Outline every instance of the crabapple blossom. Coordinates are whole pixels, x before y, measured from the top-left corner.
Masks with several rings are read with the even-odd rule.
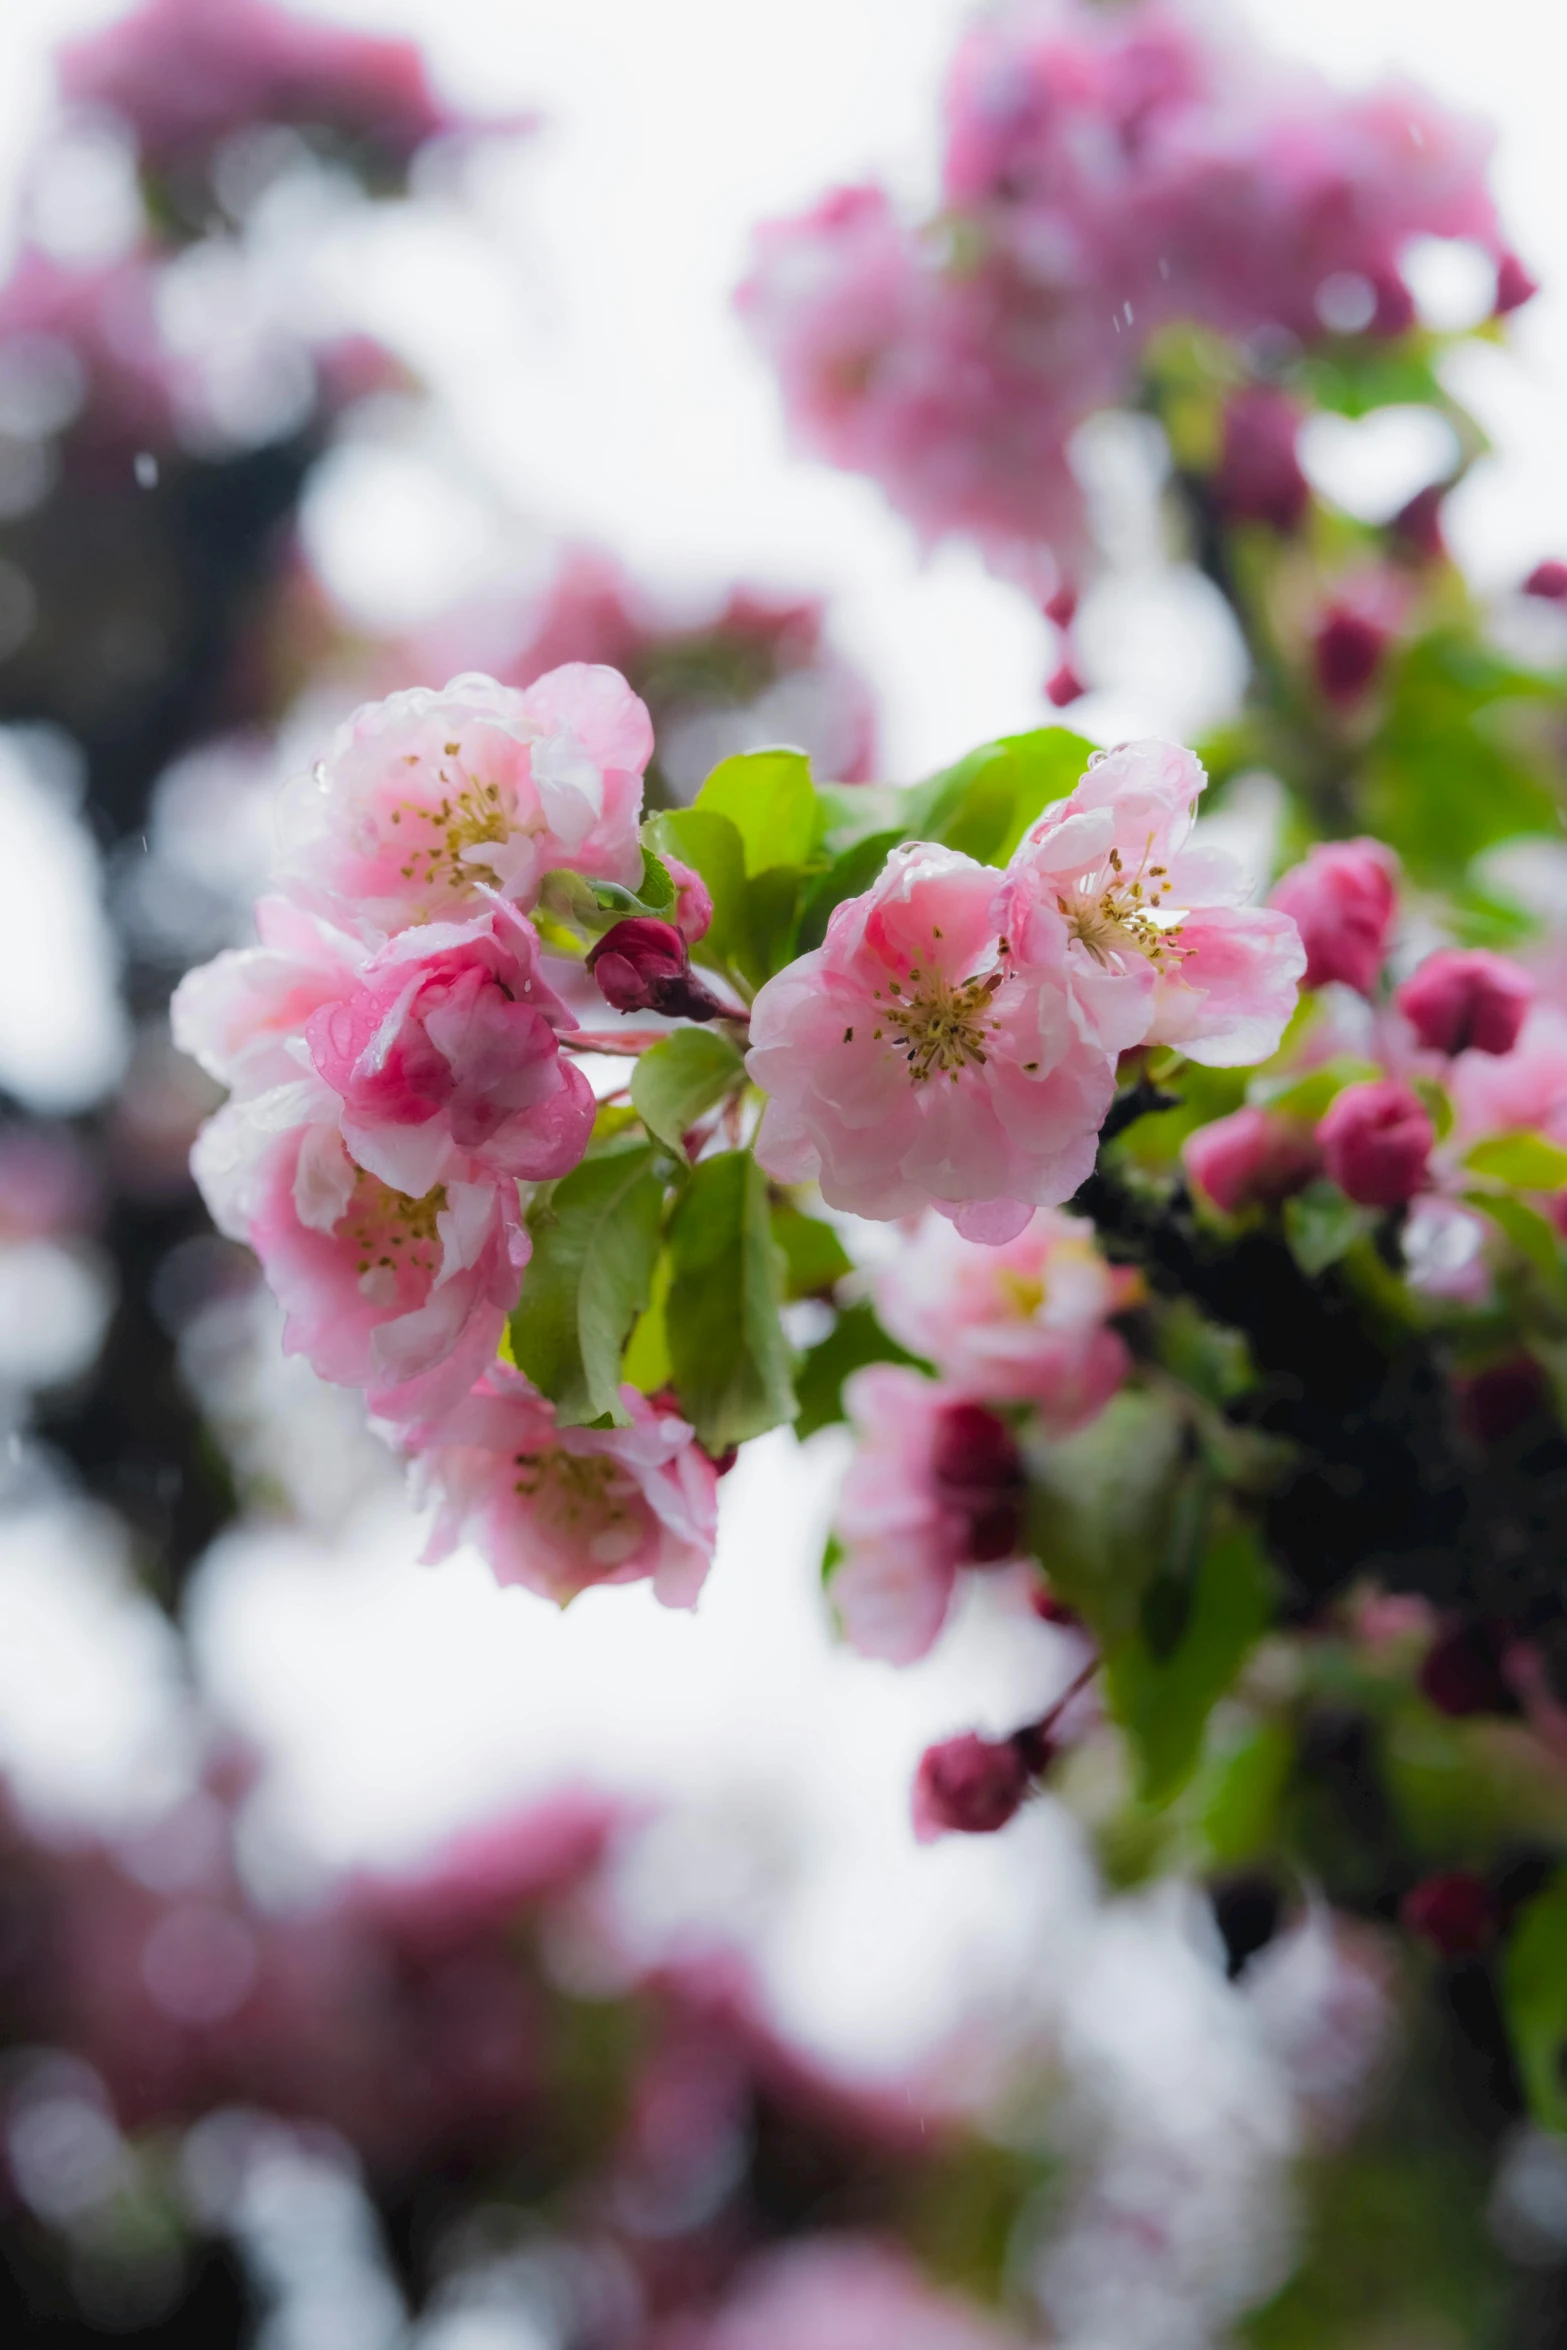
[[[984,1834],[996,1832],[1014,1817],[1027,1792],[1031,1771],[1017,1740],[990,1740],[969,1732],[930,1746],[921,1756],[912,1791],[912,1815],[916,1840],[926,1844],[946,1833]]]
[[[1512,1051],[1536,992],[1530,975],[1509,958],[1484,950],[1438,950],[1396,992],[1396,1002],[1424,1046],[1451,1056],[1470,1050],[1500,1056]]]
[[[322,1081],[308,1078],[251,1099],[233,1101],[208,1122],[191,1155],[196,1179],[219,1230],[252,1246],[283,1309],[285,1351],[303,1353],[321,1378],[366,1389],[371,1410],[391,1421],[421,1422],[452,1407],[492,1360],[531,1249],[513,1180],[461,1162],[427,1192],[412,1197],[355,1163],[342,1140],[336,1098]]]
[[[1295,1004],[1306,957],[1289,914],[1244,904],[1248,883],[1229,853],[1189,839],[1205,772],[1189,750],[1150,739],[1096,754],[1072,795],[1050,808],[1023,840],[1011,861],[1001,901],[1001,920],[1021,967],[1063,971],[1081,1031],[1112,1057],[1142,1043],[1172,1044],[1198,1062],[1226,1067],[1264,1059],[1275,1050]]]
[[[472,915],[487,890],[529,911],[549,870],[568,869],[630,888],[641,879],[640,817],[643,773],[653,749],[647,710],[616,671],[573,662],[519,692],[476,673],[456,677],[443,689],[411,688],[364,705],[344,723],[312,777],[291,793],[284,808],[284,884],[290,894],[377,941],[413,925]]]
[[[442,1422],[421,1433],[415,1482],[438,1506],[426,1559],[439,1561],[465,1540],[475,1543],[501,1584],[517,1583],[563,1604],[589,1586],[651,1580],[656,1597],[668,1607],[694,1607],[711,1561],[716,1535],[716,1469],[686,1422],[625,1385],[620,1392],[631,1423],[625,1428],[557,1427],[553,1407],[508,1365],[500,1362]]]
[[[1101,1044],[1079,1032],[1058,967],[1014,954],[998,928],[998,874],[951,849],[919,843],[893,851],[872,890],[835,908],[823,944],[765,983],[752,1006],[749,1075],[769,1096],[755,1146],[762,1166],[783,1182],[817,1179],[829,1204],[875,1218],[894,1219],[933,1204],[971,1237],[1000,1241],[1021,1231],[1031,1209],[1069,1197],[1092,1168],[1099,1129],[1114,1091],[1114,1069]]]
[[[651,2350],[893,2350],[1022,2350],[1021,2337],[1004,2329],[978,2308],[937,2290],[908,2256],[877,2243],[836,2232],[797,2240],[751,2261],[729,2299],[704,2321],[668,2321],[653,2333]]]
[[[844,1387],[845,1410],[855,1432],[856,1448],[840,1495],[834,1527],[843,1552],[831,1589],[850,1641],[863,1653],[902,1665],[926,1654],[944,1623],[961,1565],[998,1562],[1015,1554],[1023,1473],[1015,1442],[1003,1421],[959,1392],[903,1366],[871,1365],[853,1374]]]
[[[226,950],[182,978],[173,995],[170,1012],[173,1040],[214,1078],[239,1096],[250,1096],[298,1079],[305,1059],[299,1040],[310,1018],[324,1006],[342,1001],[354,988],[367,957],[363,943],[282,897],[266,896],[256,906],[257,947]]]
[[[559,1051],[557,1029],[576,1024],[542,977],[537,936],[529,922],[503,901],[490,901],[465,922],[434,922],[398,933],[364,962],[350,991],[312,1011],[303,1028],[313,1066],[342,1101],[342,1137],[358,1165],[398,1191],[419,1199],[459,1169],[480,1168],[530,1181],[557,1179],[580,1161],[591,1133],[595,1105],[587,1079]]]
[[[674,924],[651,917],[633,917],[616,924],[598,940],[587,956],[587,965],[606,1001],[621,1012],[650,1011],[663,1015],[704,1021],[723,1016],[725,1008],[691,973],[685,935]]]
[[[1397,901],[1398,862],[1392,851],[1375,839],[1363,837],[1352,841],[1317,844],[1300,864],[1282,875],[1271,893],[1270,904],[1294,919],[1307,955],[1303,984],[1314,989],[1338,981],[1366,994],[1375,986],[1385,955]]]
[[[1299,1121],[1251,1105],[1195,1130],[1182,1145],[1182,1159],[1188,1175],[1226,1215],[1254,1206],[1273,1206],[1305,1187],[1322,1169],[1322,1155],[1310,1128]]]
[[[1134,1271],[1111,1266],[1097,1249],[1091,1223],[1042,1208],[1016,1238],[994,1248],[965,1241],[944,1218],[925,1218],[910,1245],[876,1280],[876,1308],[883,1325],[911,1351],[932,1362],[945,1380],[972,1397],[998,1402],[1031,1402],[1052,1434],[1063,1435],[1086,1424],[1116,1392],[1131,1366],[1127,1347],[1107,1320],[1137,1301],[1142,1285]]]
[[[1431,1118],[1418,1096],[1399,1078],[1360,1081],[1344,1088],[1330,1105],[1316,1129],[1328,1174],[1350,1198],[1366,1206],[1388,1207],[1407,1203],[1424,1186],[1435,1136]]]

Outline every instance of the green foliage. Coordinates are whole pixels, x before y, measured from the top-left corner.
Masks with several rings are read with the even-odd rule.
[[[1162,1306],[1155,1321],[1158,1358],[1164,1368],[1216,1408],[1230,1403],[1255,1383],[1255,1373],[1245,1335],[1208,1319],[1192,1300],[1180,1297]]]
[[[817,839],[818,809],[807,756],[799,751],[782,749],[758,751],[727,758],[710,774],[693,804],[697,813],[727,818],[740,836],[747,875],[758,875],[770,868],[801,866],[810,855]]]
[[[1534,706],[1555,694],[1543,679],[1512,664],[1471,635],[1452,628],[1419,638],[1394,658],[1388,679],[1385,720],[1370,751],[1360,798],[1360,818],[1396,848],[1416,881],[1458,885],[1474,857],[1495,843],[1523,834],[1555,833],[1559,825],[1555,768]]]
[[[1112,1711],[1131,1737],[1138,1756],[1141,1800],[1153,1804],[1167,1802],[1185,1784],[1197,1763],[1209,1714],[1271,1618],[1274,1579],[1254,1533],[1242,1523],[1221,1524],[1203,1548],[1174,1636],[1157,1637],[1149,1603],[1163,1587],[1156,1581],[1146,1593],[1139,1630],[1107,1659],[1106,1678]]]
[[[1352,1083],[1375,1079],[1383,1074],[1380,1064],[1341,1054],[1301,1075],[1286,1072],[1255,1077],[1247,1087],[1248,1102],[1313,1125],[1320,1120],[1338,1094]]]
[[[679,1029],[643,1052],[634,1065],[630,1088],[632,1104],[652,1136],[683,1155],[684,1137],[696,1120],[743,1081],[743,1058],[729,1037],[711,1028],[693,1026]]]
[[[1567,2133],[1567,1871],[1562,1871],[1523,1909],[1510,1937],[1503,1969],[1504,1996],[1514,2049],[1534,2118],[1545,2128]]]
[[[1488,1177],[1520,1190],[1557,1191],[1567,1185],[1567,1151],[1540,1134],[1520,1131],[1488,1137],[1474,1145],[1466,1155],[1463,1164],[1477,1175]]]
[[[1004,866],[1026,831],[1049,804],[1070,794],[1094,751],[1093,743],[1063,727],[1048,727],[986,744],[907,795],[905,837],[940,842],[980,861]]]
[[[794,958],[796,930],[806,877],[803,869],[796,866],[774,866],[751,877],[745,885],[741,933],[734,950],[734,961],[747,978],[757,988]]]
[[[655,1147],[620,1138],[538,1197],[528,1217],[534,1251],[509,1331],[513,1360],[556,1407],[562,1425],[627,1424],[620,1398],[621,1352],[634,1320],[648,1303],[663,1211],[664,1187]]]
[[[748,1151],[731,1151],[702,1161],[693,1171],[676,1208],[668,1234],[672,1273],[665,1315],[670,1364],[681,1406],[708,1450],[718,1454],[794,1416],[790,1352],[780,1320],[781,1265],[770,1227],[766,1178]]]
[[[1194,1824],[1210,1865],[1218,1869],[1242,1868],[1266,1853],[1278,1843],[1280,1807],[1294,1758],[1294,1738],[1289,1724],[1282,1719],[1248,1720],[1238,1735],[1213,1740],[1192,1791]]]
[[[829,867],[808,884],[802,904],[796,942],[797,953],[813,951],[824,939],[831,914],[837,905],[868,890],[879,876],[889,851],[907,836],[900,828],[877,830],[852,844],[837,856]]]
[[[789,1203],[775,1200],[771,1211],[773,1238],[783,1254],[786,1269],[785,1296],[790,1301],[824,1295],[854,1267],[834,1227],[820,1219],[806,1215]]]
[[[701,875],[713,903],[713,919],[708,933],[692,950],[693,960],[724,972],[744,934],[745,853],[739,832],[726,816],[692,808],[666,811],[649,818],[642,830],[660,856],[674,857]]]
[[[1374,1214],[1352,1201],[1335,1185],[1323,1178],[1285,1202],[1283,1215],[1286,1240],[1295,1259],[1306,1276],[1315,1277],[1342,1260],[1374,1228]]]
[[[1179,1476],[1185,1456],[1184,1429],[1174,1405],[1162,1395],[1128,1387],[1084,1431],[1039,1449],[1030,1460],[1029,1542],[1060,1597],[1081,1614],[1104,1648],[1111,1650],[1135,1634],[1142,1593],[1157,1571],[1170,1539]]]
[[[859,1301],[841,1310],[831,1332],[803,1356],[794,1379],[799,1406],[795,1430],[802,1440],[821,1428],[844,1419],[842,1391],[845,1380],[857,1369],[874,1362],[904,1363],[928,1371],[932,1368],[911,1355],[884,1331],[868,1301]]]

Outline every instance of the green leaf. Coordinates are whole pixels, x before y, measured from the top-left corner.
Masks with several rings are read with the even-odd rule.
[[[648,1303],[663,1207],[664,1185],[654,1171],[657,1154],[652,1145],[619,1143],[583,1163],[536,1201],[527,1218],[534,1251],[510,1325],[511,1350],[516,1364],[555,1405],[562,1425],[627,1424],[619,1394],[622,1348],[634,1319]]]
[[[667,1249],[660,1253],[655,1266],[648,1305],[636,1321],[626,1347],[622,1365],[622,1379],[646,1394],[654,1394],[673,1382],[667,1335],[666,1308],[673,1268]]]
[[[1351,1056],[1338,1056],[1302,1075],[1281,1074],[1256,1077],[1247,1084],[1246,1095],[1248,1103],[1315,1125],[1320,1120],[1336,1097],[1351,1083],[1372,1080],[1383,1074],[1379,1064]]]
[[[1211,1865],[1223,1869],[1241,1868],[1277,1844],[1279,1812],[1294,1757],[1294,1736],[1287,1720],[1269,1719],[1248,1724],[1235,1741],[1217,1741],[1219,1752],[1210,1749],[1194,1791],[1196,1823]]]
[[[651,1134],[677,1153],[684,1153],[684,1137],[696,1120],[735,1087],[745,1074],[742,1056],[727,1036],[711,1028],[695,1026],[678,1030],[645,1050],[635,1063],[630,1086],[632,1104]]]
[[[1519,1190],[1556,1191],[1567,1185],[1567,1152],[1541,1134],[1521,1131],[1485,1138],[1467,1153],[1463,1164],[1477,1174],[1495,1179]]]
[[[694,812],[728,818],[741,838],[747,875],[754,875],[776,866],[801,866],[809,856],[816,838],[818,809],[807,756],[794,749],[769,749],[730,757],[715,768],[696,797]]]
[[[884,1331],[868,1301],[859,1301],[841,1310],[831,1332],[803,1355],[795,1376],[798,1407],[795,1432],[803,1440],[821,1428],[844,1420],[842,1393],[845,1380],[855,1371],[875,1361],[904,1364],[929,1372],[932,1367],[913,1356]]]
[[[748,1151],[732,1151],[702,1161],[693,1172],[672,1218],[669,1241],[673,1272],[666,1314],[674,1381],[682,1407],[708,1451],[717,1454],[793,1417],[795,1401],[790,1378],[790,1351],[779,1316],[781,1267],[770,1229],[766,1178]]]
[[[1135,1633],[1143,1591],[1158,1571],[1169,1546],[1183,1462],[1183,1424],[1175,1405],[1164,1395],[1124,1388],[1088,1428],[1062,1441],[1036,1447],[1030,1457],[1029,1544],[1062,1599],[1080,1613],[1107,1650]]]
[[[1187,1783],[1198,1761],[1209,1713],[1232,1684],[1243,1660],[1270,1621],[1274,1590],[1272,1573],[1254,1533],[1242,1524],[1232,1524],[1209,1543],[1197,1568],[1180,1634],[1159,1652],[1143,1630],[1106,1658],[1106,1678],[1111,1708],[1138,1750],[1141,1800],[1150,1804],[1165,1804]]]
[[[713,906],[713,920],[707,935],[692,948],[692,959],[710,968],[725,971],[741,931],[745,882],[745,854],[738,830],[725,816],[693,809],[666,810],[648,819],[643,826],[644,841],[650,841],[660,857],[674,857],[698,873],[707,887]]]
[[[1355,1203],[1327,1179],[1321,1179],[1285,1202],[1283,1214],[1286,1240],[1298,1265],[1308,1277],[1315,1277],[1339,1261],[1374,1227],[1373,1214]]]
[[[938,841],[984,862],[1004,865],[1029,827],[1049,804],[1070,794],[1093,754],[1094,744],[1064,727],[1049,727],[997,740],[981,747],[907,795],[907,836]]]
[[[1528,1204],[1509,1195],[1474,1191],[1465,1193],[1465,1202],[1496,1225],[1525,1259],[1556,1288],[1561,1286],[1564,1271],[1561,1239],[1553,1225]]]
[[[1544,2128],[1567,2133],[1567,1872],[1559,1872],[1522,1911],[1509,1941],[1503,1967],[1504,1998],[1516,2058],[1534,2117]]]
[[[732,959],[757,987],[794,958],[796,926],[804,878],[800,867],[770,867],[750,878],[745,885],[741,926],[732,948]]]
[[[1208,1319],[1191,1299],[1179,1296],[1159,1311],[1156,1323],[1157,1354],[1163,1367],[1213,1405],[1221,1408],[1255,1385],[1255,1372],[1244,1333]]]
[[[836,906],[867,891],[882,872],[888,853],[906,837],[901,828],[875,832],[854,843],[808,886],[803,901],[796,941],[796,951],[802,954],[813,950],[823,942],[830,917]]]
[[[674,884],[661,859],[643,844],[643,872],[636,892],[606,881],[591,880],[568,868],[552,869],[541,881],[539,904],[547,918],[590,936],[601,934],[623,919],[640,916],[667,919],[675,904]]]
[[[775,1201],[771,1210],[773,1238],[783,1253],[786,1266],[785,1295],[789,1301],[821,1295],[854,1268],[834,1227],[818,1218],[808,1216],[790,1204]]]

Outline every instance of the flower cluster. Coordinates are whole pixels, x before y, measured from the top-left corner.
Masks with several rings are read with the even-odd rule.
[[[869,1217],[899,1217],[933,1204],[971,1238],[1000,1244],[1023,1230],[1032,1211],[1067,1200],[1090,1172],[1123,1051],[1161,1043],[1210,1066],[1243,1065],[1273,1052],[1293,1008],[1305,955],[1287,910],[1246,906],[1247,881],[1236,859],[1191,839],[1204,770],[1188,750],[1148,741],[1096,755],[1073,794],[1044,812],[1001,873],[954,851],[921,844],[894,853],[873,890],[835,910],[823,944],[767,983],[753,1005],[750,1072],[769,1097],[756,1148],[764,1166],[783,1181],[817,1180],[828,1203]]]
[[[1532,286],[1502,244],[1485,184],[1488,138],[1402,85],[1347,99],[1299,70],[1274,69],[1228,27],[1219,42],[1169,0],[1104,10],[1089,0],[1019,0],[983,15],[962,41],[948,84],[942,214],[930,228],[910,229],[878,187],[839,189],[803,216],[765,227],[741,304],[753,332],[778,369],[794,430],[815,454],[877,478],[925,536],[961,529],[1042,588],[1074,568],[1085,524],[1068,442],[1091,411],[1129,399],[1151,338],[1172,321],[1199,324],[1238,338],[1311,341],[1329,330],[1403,331],[1415,316],[1399,261],[1416,235],[1472,239],[1498,260],[1497,308],[1524,300]],[[1254,463],[1275,447],[1282,409],[1243,415],[1228,469],[1237,496],[1274,512],[1299,493],[1291,430],[1287,465]]]
[[[588,1583],[653,1575],[661,1597],[690,1605],[712,1551],[715,1474],[684,1422],[627,1392],[627,1428],[556,1432],[551,1406],[496,1357],[531,1252],[518,1186],[561,1178],[581,1162],[593,1128],[595,1101],[582,1069],[560,1049],[577,1022],[548,978],[532,911],[552,870],[625,886],[642,874],[638,821],[651,733],[643,706],[613,671],[576,664],[519,693],[472,675],[361,708],[286,807],[282,891],[258,907],[259,945],[226,953],[182,982],[172,1009],[177,1040],[232,1092],[197,1144],[195,1172],[219,1229],[253,1246],[286,1314],[284,1342],[327,1379],[364,1389],[369,1410],[412,1452],[441,1503],[436,1549],[477,1533],[501,1576],[565,1598]]]

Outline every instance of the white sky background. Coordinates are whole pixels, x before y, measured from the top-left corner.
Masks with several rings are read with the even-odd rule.
[[[934,89],[962,7],[945,0],[339,0],[322,14],[419,35],[455,96],[551,117],[531,151],[489,181],[482,239],[438,216],[408,231],[370,231],[339,268],[341,295],[416,359],[450,404],[442,453],[466,484],[456,501],[410,458],[396,477],[357,458],[322,488],[312,526],[327,571],[367,606],[411,617],[498,557],[497,512],[612,547],[653,580],[707,586],[735,577],[829,593],[838,636],[881,693],[888,772],[910,776],[995,733],[1041,722],[1054,639],[1042,622],[960,550],[926,565],[871,486],[788,457],[772,387],[727,309],[754,220],[808,202],[833,180],[878,173],[918,195],[935,167]],[[1005,1646],[978,1620],[932,1666],[903,1677],[831,1652],[813,1583],[831,1461],[776,1438],[729,1481],[720,1564],[696,1620],[661,1615],[642,1592],[591,1594],[565,1618],[467,1568],[415,1569],[405,1528],[373,1518],[335,1556],[283,1538],[231,1543],[199,1615],[200,1644],[221,1699],[282,1758],[257,1834],[258,1867],[301,1839],[322,1862],[403,1849],[494,1800],[580,1766],[624,1787],[681,1791],[696,1804],[657,1892],[669,1915],[743,1895],[744,1852],[761,1846],[797,1871],[768,1936],[774,1987],[797,2023],[837,2048],[893,2058],[953,2014],[958,1986],[1017,1990],[1049,1945],[1059,1968],[1077,1868],[1063,1824],[1044,1808],[1001,1839],[916,1854],[904,1825],[908,1773],[927,1738],[971,1723],[1010,1727],[1062,1671],[1049,1635]],[[1567,544],[1567,145],[1560,132],[1567,12],[1548,0],[1248,0],[1267,38],[1354,80],[1394,63],[1501,125],[1499,186],[1521,253],[1549,289],[1518,326],[1515,358],[1477,368],[1474,396],[1502,446],[1464,493],[1453,534],[1480,578],[1502,582]],[[100,0],[6,0],[0,15],[0,174],[12,168],[45,99],[50,43],[116,12]],[[27,977],[0,961],[0,1049]]]

